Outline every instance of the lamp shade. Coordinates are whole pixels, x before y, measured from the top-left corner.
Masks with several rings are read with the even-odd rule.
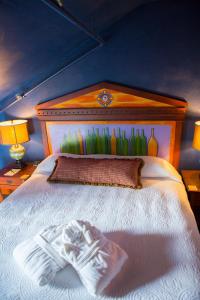
[[[29,137],[27,127],[27,120],[10,120],[12,121],[8,121],[0,122],[0,144],[9,145],[14,145],[24,143],[29,141]]]
[[[196,121],[198,122],[195,122],[195,127],[193,141],[193,148],[199,151],[200,151],[200,121]]]

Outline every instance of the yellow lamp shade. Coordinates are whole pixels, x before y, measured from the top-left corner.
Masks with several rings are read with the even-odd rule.
[[[194,137],[193,140],[193,148],[200,151],[200,121],[198,121],[196,122],[195,123]]]
[[[14,145],[24,143],[29,141],[29,137],[27,127],[27,120],[13,120],[11,121],[5,121],[0,123],[0,144],[9,145]]]

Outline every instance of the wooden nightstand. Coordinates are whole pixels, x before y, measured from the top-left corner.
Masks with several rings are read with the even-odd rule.
[[[16,174],[12,176],[6,176],[5,174],[13,168],[17,168],[13,165],[9,165],[6,167],[0,170],[0,203],[4,199],[3,195],[7,195],[9,194],[22,184],[24,181],[28,179],[36,168],[32,163],[28,163],[25,167]],[[24,176],[27,175],[29,176]]]
[[[200,230],[200,170],[182,170],[181,172],[183,180],[184,183],[187,191],[190,204],[195,216],[199,230]]]

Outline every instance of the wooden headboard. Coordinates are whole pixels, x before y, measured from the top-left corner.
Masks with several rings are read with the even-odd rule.
[[[44,147],[46,156],[54,152],[70,152],[82,154],[97,153],[103,153],[127,155],[157,155],[166,158],[177,168],[179,164],[181,136],[183,123],[187,106],[187,102],[183,100],[177,99],[130,88],[116,84],[104,82],[92,86],[64,96],[36,105],[37,115],[41,123]],[[103,146],[94,146],[99,137],[107,144],[107,148]],[[119,144],[122,143],[121,150]],[[154,139],[156,140],[152,140],[152,134]],[[76,137],[77,141],[73,138]]]

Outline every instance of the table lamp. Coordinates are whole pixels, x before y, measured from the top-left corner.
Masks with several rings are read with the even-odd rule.
[[[23,161],[22,163],[22,157],[23,159],[25,153],[25,149],[21,144],[29,141],[29,137],[27,127],[27,120],[12,120],[8,121],[0,122],[0,144],[5,145],[12,145],[9,151],[11,158],[15,159],[16,161],[16,167],[21,169],[24,165]]]
[[[196,150],[200,151],[200,121],[196,121],[195,123],[195,127],[193,141],[193,148]]]

